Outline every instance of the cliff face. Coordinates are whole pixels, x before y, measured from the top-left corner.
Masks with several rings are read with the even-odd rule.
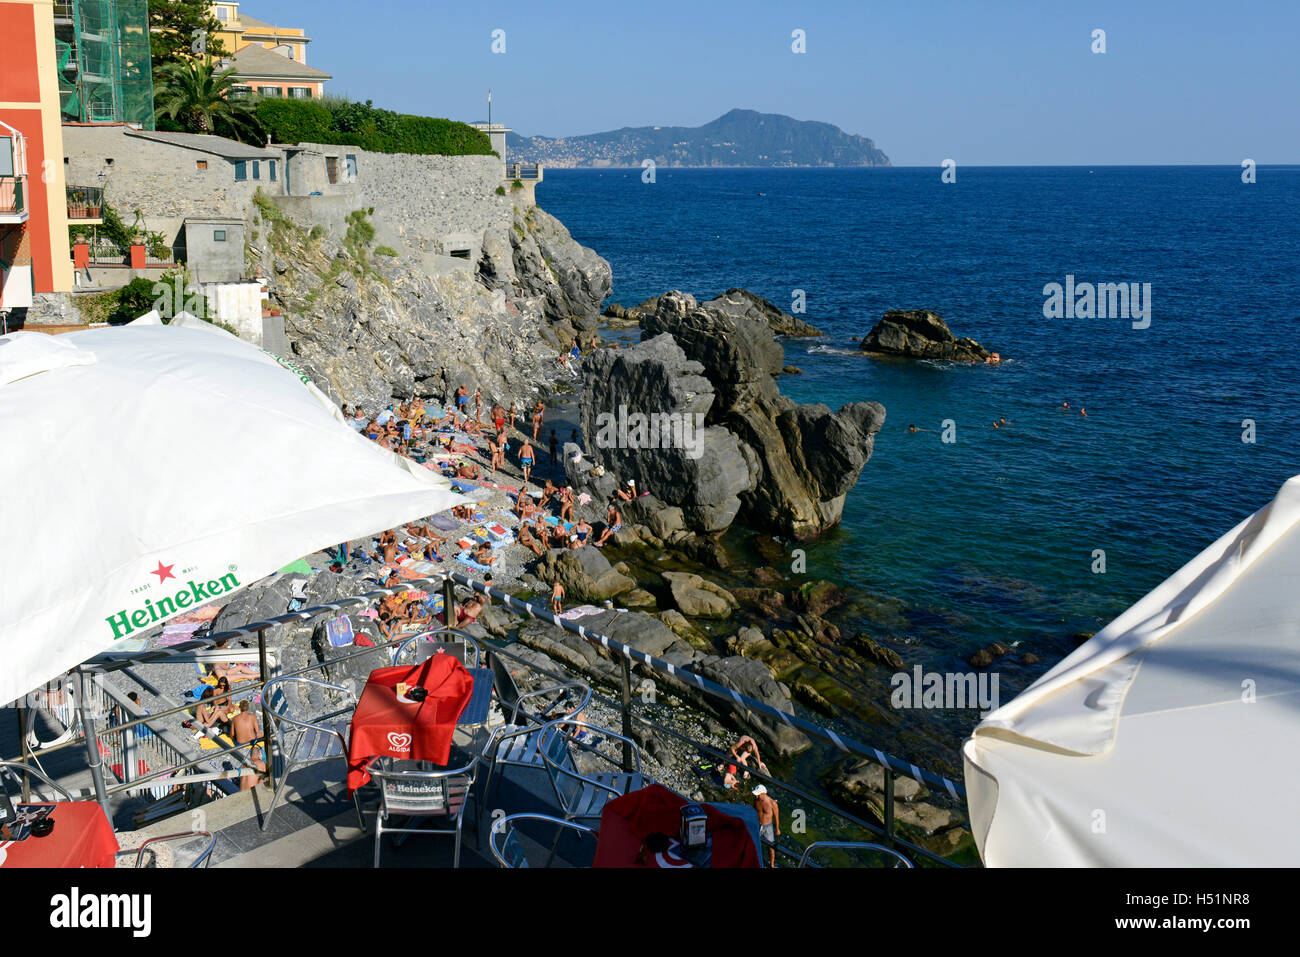
[[[462,383],[483,389],[485,401],[522,402],[547,389],[555,371],[554,351],[542,335],[547,326],[539,299],[510,299],[481,285],[467,270],[430,275],[402,259],[376,253],[356,224],[342,240],[328,234],[312,236],[269,208],[263,208],[261,225],[268,236],[259,257],[274,302],[282,308],[293,357],[336,402],[359,403],[370,412],[396,398],[418,395],[441,403]]]
[[[612,275],[609,263],[592,250],[574,241],[562,222],[534,205],[526,210],[516,208],[509,230],[485,234],[478,275],[485,285],[513,297],[535,297],[541,300],[543,312],[555,327],[555,338],[565,348],[576,333],[593,331],[599,324],[601,305],[612,289]]]

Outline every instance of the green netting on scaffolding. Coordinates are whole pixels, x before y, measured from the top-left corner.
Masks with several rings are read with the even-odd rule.
[[[147,0],[73,0],[71,22],[56,25],[56,56],[59,72],[61,104],[65,117],[84,122],[131,122],[153,130],[154,105]]]

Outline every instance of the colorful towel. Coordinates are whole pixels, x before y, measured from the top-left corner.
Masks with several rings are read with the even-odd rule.
[[[302,574],[310,576],[316,571],[305,559],[299,559],[278,570],[277,574]]]
[[[456,556],[456,560],[472,568],[484,571],[491,571],[490,566],[480,564],[472,559],[469,551],[465,551]]]
[[[451,483],[455,489],[463,493],[467,493],[478,490],[478,486],[463,480],[457,479],[453,479]]]
[[[449,515],[443,514],[433,515],[428,521],[428,524],[439,530],[448,531],[452,531],[460,526],[460,522]]]

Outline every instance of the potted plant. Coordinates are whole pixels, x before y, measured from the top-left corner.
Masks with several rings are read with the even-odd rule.
[[[129,264],[132,269],[145,269],[147,264],[147,250],[144,239],[144,232],[142,224],[142,214],[140,210],[135,209],[135,221],[130,230],[130,253]]]

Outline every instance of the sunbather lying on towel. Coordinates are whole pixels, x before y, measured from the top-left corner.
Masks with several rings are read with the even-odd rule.
[[[490,566],[496,561],[496,556],[489,542],[484,542],[473,550],[473,557],[475,561],[484,566]]]
[[[517,538],[518,543],[530,549],[536,556],[540,557],[543,553],[545,549],[531,530],[532,526],[529,524],[522,524],[519,526]]]

